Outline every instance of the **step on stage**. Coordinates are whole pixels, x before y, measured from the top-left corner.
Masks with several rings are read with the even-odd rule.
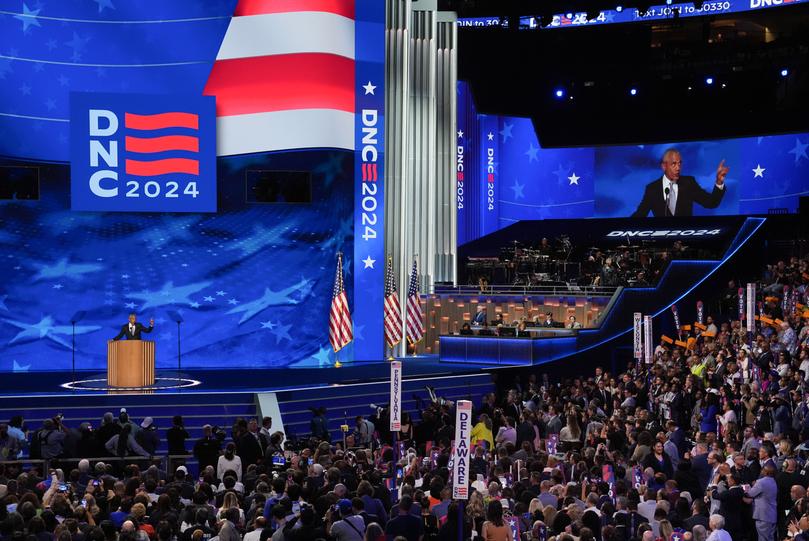
[[[388,361],[381,360],[377,362],[347,363],[341,367],[303,368],[235,369],[218,369],[193,370],[157,369],[155,385],[141,388],[115,388],[108,386],[106,373],[95,371],[76,371],[74,380],[70,371],[56,372],[45,372],[35,371],[4,374],[0,386],[0,396],[119,394],[205,393],[226,392],[255,392],[314,387],[387,380],[391,374]],[[403,358],[405,378],[426,377],[434,378],[454,375],[479,373],[489,367],[478,364],[470,365],[440,363],[436,355]]]

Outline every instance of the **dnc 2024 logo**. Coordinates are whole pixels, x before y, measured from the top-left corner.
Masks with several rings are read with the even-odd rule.
[[[188,212],[216,212],[215,97],[202,96],[71,93],[71,209],[83,211]]]

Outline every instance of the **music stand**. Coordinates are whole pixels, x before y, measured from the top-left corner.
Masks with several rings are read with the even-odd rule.
[[[75,372],[75,327],[76,323],[82,320],[87,313],[84,311],[78,311],[70,318],[70,322],[72,327],[72,344],[71,348],[72,352],[72,381],[75,382],[76,381]]]
[[[177,323],[177,339],[178,343],[177,362],[178,369],[177,372],[177,377],[180,378],[181,366],[181,324],[184,320],[182,316],[176,311],[168,311],[167,313],[171,320]]]

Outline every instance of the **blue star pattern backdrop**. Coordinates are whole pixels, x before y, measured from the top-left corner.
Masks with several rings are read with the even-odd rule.
[[[467,83],[459,82],[458,131],[456,155],[457,184],[464,187],[463,207],[458,206],[459,243],[468,242],[518,221],[540,219],[629,217],[637,209],[647,184],[661,177],[660,159],[667,148],[676,148],[682,153],[682,175],[694,176],[704,190],[713,190],[718,165],[723,158],[730,171],[725,180],[727,190],[718,208],[707,209],[695,204],[694,215],[767,214],[770,209],[785,209],[789,212],[797,212],[800,197],[809,195],[809,133],[667,144],[544,149],[540,147],[531,119],[477,114]],[[476,176],[478,191],[470,191],[470,174]],[[495,191],[484,189],[490,186],[490,165],[494,172]],[[494,209],[490,210],[492,192],[496,195]],[[496,223],[486,219],[488,214],[497,216]]]
[[[175,214],[75,212],[70,210],[68,168],[61,165],[45,166],[41,172],[41,199],[37,201],[0,201],[0,272],[4,278],[0,288],[0,371],[69,370],[71,365],[72,316],[80,310],[87,314],[75,326],[77,369],[103,370],[106,365],[106,341],[116,335],[131,311],[143,322],[154,316],[156,328],[148,338],[157,342],[157,369],[177,366],[177,327],[168,314],[176,310],[182,317],[182,363],[185,368],[319,366],[331,366],[334,358],[328,343],[328,317],[336,251],[353,252],[352,194],[353,153],[346,151],[305,151],[218,159],[218,214]],[[312,170],[312,202],[308,204],[246,203],[245,170]],[[345,263],[346,285],[351,303],[352,265],[350,256]],[[362,327],[355,327],[355,338],[362,339]]]
[[[160,94],[179,93],[201,95],[237,0],[174,0],[170,2],[143,2],[135,0],[79,0],[68,2],[43,2],[39,0],[1,0],[0,5],[0,155],[64,162],[69,160],[69,92],[106,92]]]

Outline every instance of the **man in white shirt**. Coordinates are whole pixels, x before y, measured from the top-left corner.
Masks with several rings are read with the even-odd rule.
[[[723,529],[725,521],[723,516],[718,514],[712,514],[709,519],[709,525],[711,532],[706,541],[732,541],[730,534],[725,530]]]

